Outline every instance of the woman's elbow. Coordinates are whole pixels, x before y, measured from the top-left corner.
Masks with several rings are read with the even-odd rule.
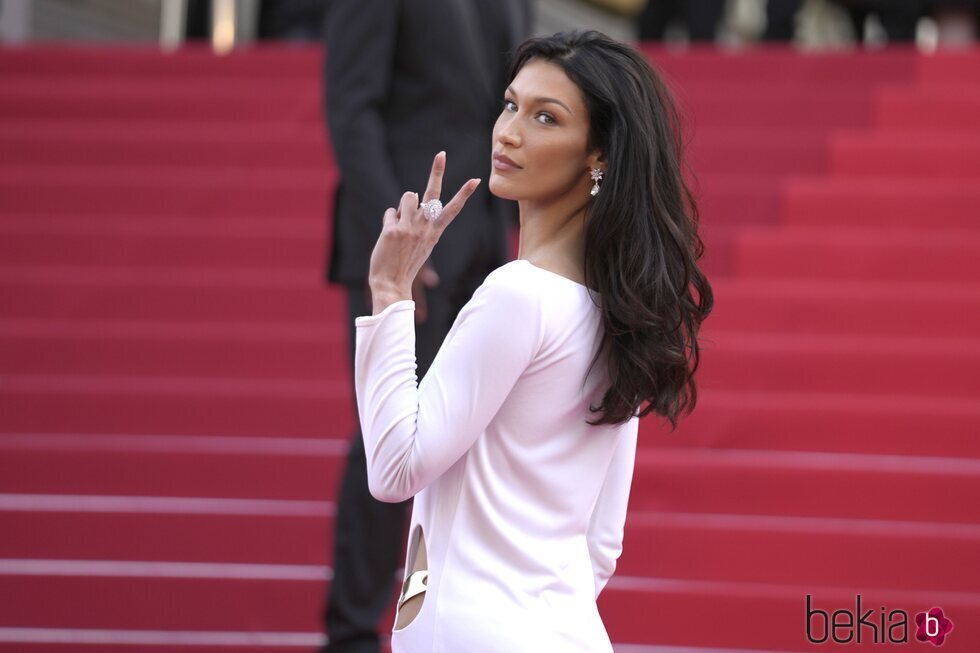
[[[384,479],[378,478],[369,474],[368,481],[368,488],[370,493],[376,500],[386,503],[399,503],[413,497],[414,493],[397,482],[388,481]]]
[[[413,497],[420,489],[420,471],[414,459],[412,448],[401,443],[414,439],[414,433],[410,436],[403,432],[395,432],[394,426],[381,431],[375,442],[389,441],[387,449],[366,446],[368,487],[372,496],[379,501],[390,503],[399,503]],[[397,444],[397,449],[391,448]]]

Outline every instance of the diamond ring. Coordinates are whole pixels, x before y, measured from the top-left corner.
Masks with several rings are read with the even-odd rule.
[[[443,210],[443,205],[439,199],[432,199],[421,204],[420,207],[422,209],[423,213],[427,220],[432,221],[438,220]]]

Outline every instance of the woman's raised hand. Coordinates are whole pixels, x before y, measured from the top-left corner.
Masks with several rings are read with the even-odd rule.
[[[384,214],[382,232],[372,253],[368,278],[375,316],[394,301],[412,298],[413,283],[443,232],[459,213],[479,184],[481,179],[471,179],[464,184],[435,220],[429,220],[421,209],[417,193],[409,192],[404,193],[397,209],[389,208]],[[434,159],[428,183],[422,202],[440,199],[442,181],[446,164],[446,152],[439,152]]]

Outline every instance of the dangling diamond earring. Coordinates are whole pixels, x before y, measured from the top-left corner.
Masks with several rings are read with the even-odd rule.
[[[591,177],[594,182],[594,184],[591,190],[591,195],[596,196],[600,190],[599,183],[603,176],[603,171],[599,168],[592,168],[591,171]]]

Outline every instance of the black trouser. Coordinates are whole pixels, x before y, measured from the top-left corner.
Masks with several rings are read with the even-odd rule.
[[[847,11],[859,43],[863,42],[864,24],[869,13],[876,13],[886,32],[889,42],[914,42],[917,23],[924,10],[924,0],[837,0]],[[767,26],[762,38],[765,41],[790,41],[795,35],[795,17],[804,0],[769,0],[766,7],[767,19]]]
[[[403,546],[407,538],[406,507],[409,502],[387,503],[376,500],[368,491],[366,456],[359,425],[353,435],[337,502],[333,562],[334,575],[329,587],[324,619],[329,641],[323,649],[323,653],[378,653],[380,648],[377,630],[398,582],[395,574],[402,562]],[[469,278],[453,284],[442,281],[437,287],[426,290],[427,320],[416,326],[417,377],[420,381],[428,369],[458,313],[495,264],[490,268],[476,266]],[[352,371],[355,345],[354,318],[372,314],[365,287],[347,287],[350,355]]]
[[[663,40],[666,27],[675,15],[682,14],[687,29],[690,41],[701,42],[711,42],[715,40],[717,27],[724,13],[725,0],[650,0],[637,18],[638,40]]]

